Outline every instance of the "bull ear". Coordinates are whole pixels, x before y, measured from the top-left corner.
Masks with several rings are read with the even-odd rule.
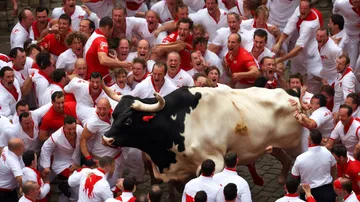
[[[132,124],[132,119],[131,118],[127,118],[125,122],[124,121],[124,125],[127,125],[128,126]]]

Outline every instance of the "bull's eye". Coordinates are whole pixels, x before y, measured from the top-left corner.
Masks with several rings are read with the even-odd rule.
[[[127,118],[125,122],[124,121],[124,125],[128,125],[128,126],[132,124],[132,119],[131,118]]]

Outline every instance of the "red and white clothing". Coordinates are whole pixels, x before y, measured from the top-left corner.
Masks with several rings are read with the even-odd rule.
[[[51,97],[54,92],[59,91],[63,92],[63,87],[59,84],[55,83],[51,83],[46,89],[43,94],[42,93],[38,99],[39,103],[39,106],[43,106],[51,102]]]
[[[154,36],[153,32],[150,32],[148,26],[146,19],[137,18],[136,17],[138,25],[136,30],[135,28],[132,32],[132,35],[137,37],[139,40],[144,39],[148,41],[151,47],[155,46],[153,45],[160,44],[163,40],[163,39],[167,37],[167,32],[164,31],[159,33],[157,37]],[[161,27],[161,24],[158,24],[158,28]]]
[[[256,63],[258,68],[260,69],[260,62],[262,58],[267,57],[274,57],[275,55],[275,53],[271,52],[271,50],[266,47],[264,47],[264,49],[262,53],[256,58],[254,56],[251,52],[253,48],[254,44],[253,41],[252,43],[248,43],[244,48],[253,56],[254,60]]]
[[[114,91],[115,92],[119,95],[127,95],[131,93],[132,90],[126,83],[124,88],[120,88],[117,83],[116,83],[111,86],[111,87]]]
[[[223,66],[220,58],[214,53],[207,49],[204,54],[203,56],[206,62],[207,62],[212,66],[214,66],[218,68],[220,72],[220,75],[224,74],[223,73]]]
[[[304,49],[295,57],[291,58],[292,70],[293,73],[308,74],[307,82],[308,86],[310,92],[317,92],[320,87],[320,83],[314,79],[314,76],[320,76],[320,72],[322,68],[321,58],[318,49],[318,43],[316,39],[316,29],[320,28],[321,20],[321,16],[318,16],[318,13],[313,8],[305,20],[300,20],[300,12],[298,7],[290,18],[283,32],[289,36],[293,33],[298,36],[297,40],[295,45]]]
[[[78,202],[103,202],[110,198],[113,198],[113,194],[110,188],[110,186],[106,179],[106,173],[100,168],[94,169],[84,168],[79,172],[75,172],[68,178],[68,183],[70,187],[75,187],[79,186],[79,197]]]
[[[92,12],[90,16],[79,6],[77,5],[76,4],[74,13],[70,16],[71,18],[71,29],[74,31],[78,31],[80,22],[83,19],[87,19],[91,20],[95,23],[95,27],[98,27],[99,23],[100,20],[96,14],[97,13]],[[58,8],[54,8],[52,12],[52,17],[53,19],[57,19],[63,14],[65,14],[63,7],[56,7]]]
[[[0,69],[5,66],[12,66],[10,65],[8,64],[12,61],[11,60],[7,55],[0,53]]]
[[[8,89],[0,83],[0,115],[5,116],[10,119],[12,119],[12,117],[15,113],[15,111],[16,103],[21,100],[22,96],[20,88],[20,86],[17,80],[15,78],[13,85],[14,86],[13,89]]]
[[[306,105],[310,104],[310,102],[314,94],[310,93],[306,91],[303,97],[302,96],[302,100],[303,104],[307,104]]]
[[[351,68],[347,68],[343,74],[339,73],[338,73],[336,78],[334,84],[333,84],[335,92],[334,97],[334,106],[332,111],[334,112],[338,112],[339,110],[340,105],[344,103],[346,98],[348,94],[355,92],[356,78]]]
[[[185,71],[179,68],[179,70],[178,72],[173,78],[169,76],[168,72],[165,77],[172,81],[175,86],[179,88],[185,86],[191,87],[194,86],[194,81],[192,77]]]
[[[210,202],[216,202],[217,200],[218,195],[224,195],[221,191],[221,186],[212,178],[214,177],[207,177],[202,175],[198,177],[194,179],[193,179],[186,184],[182,195],[182,202],[187,202],[194,201],[194,198],[197,192],[201,190],[205,191],[207,195],[207,201]]]
[[[270,49],[275,45],[276,41],[275,37],[269,32],[267,27],[272,25],[267,23],[267,24],[266,28],[257,28],[256,25],[255,20],[253,19],[249,19],[247,20],[243,20],[241,23],[241,27],[249,31],[251,35],[252,36],[253,36],[255,31],[258,29],[261,29],[267,32],[267,38],[266,47]]]
[[[154,98],[154,94],[156,91],[154,86],[153,81],[151,76],[149,76],[136,86],[131,93],[132,96],[142,98],[142,99],[149,98]],[[173,82],[172,81],[165,77],[165,80],[163,85],[158,93],[163,97],[169,94],[178,88],[173,84]]]
[[[330,84],[332,84],[335,80],[337,74],[336,65],[336,60],[342,53],[342,49],[336,45],[334,41],[329,38],[327,42],[322,47],[321,46],[319,51],[320,53],[322,64],[322,69],[320,73],[321,78],[325,79]]]
[[[69,83],[69,84],[64,87],[64,91],[67,93],[71,93],[73,94],[75,98],[77,103],[76,108],[76,113],[78,118],[80,122],[84,124],[89,117],[88,116],[89,112],[95,110],[95,106],[98,101],[102,98],[108,98],[105,92],[102,90],[98,97],[94,99],[93,98],[90,94],[90,86],[89,82],[79,78],[73,78]]]
[[[213,180],[217,183],[222,187],[225,187],[228,183],[232,183],[236,184],[237,188],[237,193],[236,202],[247,201],[247,202],[251,202],[252,201],[251,197],[251,193],[247,181],[238,175],[236,169],[223,168],[225,169],[221,173],[217,173],[213,176]],[[222,198],[218,199],[216,200],[218,201],[225,201],[224,196],[223,194],[218,195]]]
[[[136,13],[141,12],[145,12],[149,9],[148,8],[145,1],[144,3],[144,0],[126,0],[124,1],[120,1],[121,5],[125,8],[127,9],[127,16],[131,17],[136,15]]]
[[[38,126],[38,122],[33,121],[34,125],[33,132],[33,137],[31,137],[26,133],[24,132],[20,123],[12,125],[14,126],[9,128],[5,129],[1,135],[0,142],[0,147],[3,147],[8,146],[8,141],[13,138],[19,138],[23,140],[24,142],[25,147],[25,151],[30,150],[34,150],[32,151],[38,152],[40,151],[41,143],[38,138],[39,130]]]
[[[151,10],[155,11],[159,16],[160,18],[160,23],[163,23],[172,20],[174,20],[172,16],[166,3],[166,1],[160,1],[156,3],[151,7]]]
[[[48,104],[38,108],[35,110],[30,111],[30,113],[34,122],[37,123],[43,122],[42,121],[42,119],[44,115],[45,115],[52,105],[52,103],[50,103]],[[12,122],[15,126],[15,124],[19,123],[19,117],[17,113],[15,113],[12,119]]]
[[[114,9],[113,1],[111,0],[91,0],[91,1],[84,4],[93,12],[97,14],[97,15],[100,19],[106,16],[111,16],[112,12],[113,7]]]
[[[287,0],[270,0],[272,1],[268,1],[269,15],[269,17],[268,22],[271,24],[277,26],[282,32],[285,27],[288,20],[292,15],[295,11],[296,9],[299,5],[299,1]]]
[[[305,183],[309,184],[311,188],[315,188],[332,183],[331,168],[333,166],[337,163],[335,159],[328,149],[322,146],[310,146],[307,151],[303,153],[297,157],[294,164],[292,168],[291,174],[296,177],[301,177],[301,183]]]
[[[324,106],[315,110],[309,118],[316,122],[316,129],[318,129],[321,133],[323,138],[329,138],[332,131],[335,125],[334,124],[332,113],[326,106]]]
[[[19,199],[19,201],[17,202],[34,202],[32,199],[28,198],[24,195]]]
[[[350,60],[350,66],[352,67],[359,68],[355,66],[355,65],[360,52],[360,30],[359,26],[360,22],[360,14],[359,10],[356,10],[352,4],[352,0],[338,0],[334,2],[333,13],[336,14],[340,14],[344,19],[344,29],[348,37],[349,41],[348,46],[348,50],[344,50],[349,54]]]
[[[228,63],[232,74],[238,72],[245,72],[249,71],[251,66],[257,66],[254,59],[250,53],[243,48],[240,47],[238,51],[238,53],[231,61],[230,56],[229,52],[225,57],[224,59],[227,61],[227,65]],[[254,83],[255,79],[243,79],[238,82],[239,83],[248,85],[252,85]]]
[[[359,143],[360,127],[360,122],[353,118],[352,117],[348,125],[344,126],[341,121],[338,122],[335,127],[331,134],[330,138],[333,140],[341,140],[342,144],[346,147],[349,155],[352,156],[356,145],[357,144]]]
[[[77,57],[74,53],[71,48],[70,48],[65,51],[66,52],[61,53],[57,59],[56,64],[56,69],[63,69],[67,72],[71,72],[74,71],[74,65],[77,59]]]
[[[39,164],[44,168],[51,168],[57,175],[61,173],[67,169],[73,164],[80,165],[80,159],[81,155],[79,142],[83,129],[80,125],[76,125],[76,144],[75,148],[71,146],[64,133],[63,128],[59,129],[48,138],[44,143],[41,149]],[[53,161],[51,158],[53,155]]]
[[[42,118],[41,123],[39,128],[42,130],[46,131],[50,134],[51,134],[56,131],[63,126],[65,117],[68,116],[72,116],[76,118],[77,118],[76,109],[76,102],[65,102],[64,105],[64,114],[60,114],[56,112],[52,106],[50,108],[45,114]]]
[[[351,192],[351,194],[345,197],[344,198],[344,202],[359,202],[359,201],[356,194],[353,192]]]
[[[18,182],[15,177],[21,176],[23,175],[22,168],[25,167],[21,157],[18,156],[14,153],[7,148],[9,147],[5,147],[2,152],[1,154],[0,161],[0,174],[1,178],[0,183],[0,189],[5,189],[11,191],[17,187],[19,186]]]
[[[51,78],[45,72],[41,70],[34,72],[32,79],[34,88],[36,95],[38,106],[40,107],[46,104],[48,103],[46,103],[40,102],[40,99],[52,82]]]
[[[97,72],[101,73],[104,78],[109,72],[109,68],[100,64],[98,57],[98,52],[103,52],[107,54],[108,54],[108,45],[107,40],[103,33],[98,29],[94,31],[94,32],[87,41],[84,47],[84,58],[86,62],[88,67],[87,74],[86,78],[89,79],[92,72]]]
[[[284,197],[280,198],[274,202],[291,202],[289,201],[294,202],[306,202],[302,200],[301,200],[298,194],[296,193],[292,194],[286,194]]]
[[[204,8],[195,13],[189,14],[189,18],[193,20],[194,24],[200,24],[204,26],[207,33],[208,33],[209,37],[209,42],[210,44],[215,37],[216,37],[217,31],[219,29],[223,27],[228,27],[227,20],[227,14],[224,10],[220,9],[220,17],[218,22],[209,14],[207,8]]]
[[[357,160],[356,160],[349,156],[346,163],[343,165],[337,164],[337,169],[338,177],[346,177],[352,181],[352,189],[356,194],[360,194],[360,189],[358,185],[358,184],[360,181],[360,174],[359,176],[360,170],[360,162]]]
[[[190,35],[186,38],[185,42],[188,43],[184,49],[178,52],[180,56],[181,60],[180,68],[186,71],[190,70],[191,68],[190,62],[191,60],[191,52],[193,49],[193,47],[191,46],[193,38],[193,37],[194,36]],[[167,36],[162,42],[163,44],[167,44],[173,42],[177,42],[175,41],[179,40],[178,31],[175,31]]]
[[[43,47],[56,59],[58,58],[58,56],[67,50],[67,47],[65,43],[65,38],[58,40],[56,35],[54,34],[47,34],[42,40],[40,44]]]
[[[31,68],[34,62],[34,60],[32,58],[28,57],[27,56],[24,67],[22,70],[17,70],[10,61],[10,63],[8,63],[8,66],[12,67],[13,70],[14,68],[14,75],[18,82],[19,82],[20,86],[24,86],[23,85],[25,81],[29,76],[29,71]]]
[[[120,202],[118,201],[125,202],[135,202],[136,200],[136,199],[131,192],[122,192],[121,196],[120,196],[116,198],[112,198],[105,201],[106,202]]]
[[[33,38],[31,39],[38,40],[38,38],[39,38],[41,34],[38,28],[38,21],[36,20],[32,23],[31,27],[32,29],[30,31],[30,35],[35,37]],[[50,23],[48,23],[52,20],[49,18],[48,17],[47,29],[50,25]]]
[[[219,54],[219,58],[224,58],[228,51],[228,46],[227,41],[228,43],[228,37],[231,33],[230,28],[226,27],[227,28],[221,28],[217,30],[217,34],[216,36],[211,43],[217,46],[221,46],[221,50]],[[253,39],[251,34],[249,31],[242,28],[240,28],[237,33],[241,36],[241,46],[244,47],[249,43],[252,43]]]
[[[48,183],[44,183],[44,182],[39,171],[33,168],[29,167],[24,167],[22,170],[23,174],[22,178],[22,182],[23,184],[29,181],[37,182],[37,183],[40,187],[40,195],[38,199],[42,199],[46,197],[46,196],[50,191],[50,184]]]
[[[23,48],[24,44],[25,41],[29,38],[35,39],[34,38],[34,36],[30,34],[32,27],[31,29],[31,26],[29,30],[27,30],[18,22],[14,27],[11,32],[10,37],[10,41],[11,49],[16,47],[20,47]]]
[[[225,1],[220,0],[222,1],[218,1],[218,7],[223,10],[227,13],[231,13],[232,12],[236,13],[240,15],[240,12],[236,5],[233,7],[229,9],[225,6],[224,2],[227,2],[224,0]]]
[[[136,86],[149,76],[149,73],[147,72],[145,73],[144,74],[140,79],[136,79],[134,78],[131,84],[131,89],[135,89]],[[131,71],[128,75],[130,74],[131,76],[132,72]]]

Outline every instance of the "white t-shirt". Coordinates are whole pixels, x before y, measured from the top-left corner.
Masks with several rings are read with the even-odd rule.
[[[221,28],[217,30],[217,34],[216,36],[211,43],[217,46],[221,46],[221,50],[219,54],[219,58],[222,59],[224,58],[228,51],[228,43],[227,45],[229,35],[231,34],[230,28],[226,27],[227,28]],[[240,28],[237,33],[241,36],[241,46],[244,47],[249,43],[251,43],[253,40],[252,36],[250,32],[242,28]]]
[[[344,19],[344,23],[345,21],[344,27],[346,34],[350,36],[351,37],[355,37],[360,40],[360,30],[358,26],[360,23],[360,19],[359,14],[354,11],[353,9],[353,5],[351,5],[349,0],[336,0],[333,7],[333,13],[336,14],[340,14]]]
[[[140,18],[138,19],[137,19],[139,24],[137,27],[137,29],[131,32],[139,39],[139,40],[144,39],[148,41],[151,47],[157,44],[160,44],[163,40],[163,39],[167,37],[167,32],[164,31],[159,33],[157,38],[156,36],[155,38],[154,34],[149,32],[148,25],[146,19],[142,19]],[[158,24],[158,28],[161,27],[161,24]]]
[[[5,147],[2,152],[1,154],[0,161],[0,179],[1,177],[0,184],[0,188],[4,189],[8,189],[12,190],[19,186],[18,181],[17,183],[16,177],[24,175],[23,174],[22,169],[24,166],[24,164],[22,160],[22,157],[19,157],[14,153],[7,148],[9,147]]]
[[[268,3],[269,13],[269,17],[268,22],[276,26],[282,31],[285,27],[288,20],[291,17],[295,10],[299,5],[299,1],[289,0],[269,0]]]
[[[8,146],[8,141],[13,138],[19,138],[23,140],[24,142],[25,147],[25,151],[30,150],[32,150],[36,152],[39,152],[41,147],[41,143],[38,138],[39,131],[38,124],[38,123],[34,121],[33,137],[31,137],[23,131],[22,127],[21,127],[20,123],[14,124],[13,127],[10,127],[4,130],[5,131],[1,134],[0,143],[0,147],[3,147]]]
[[[63,69],[67,72],[75,70],[74,69],[74,65],[77,59],[77,57],[74,53],[70,47],[69,49],[64,52],[60,54],[56,62],[56,69]]]
[[[54,84],[50,84],[49,86],[40,97],[39,100],[39,106],[43,106],[51,102],[51,97],[54,92],[59,91],[63,92],[63,91],[62,87],[57,84],[53,83]]]
[[[97,14],[100,19],[106,16],[111,16],[112,12],[113,7],[114,9],[113,1],[111,0],[93,0],[84,4],[92,11]]]
[[[351,124],[349,128],[345,128],[341,121],[338,122],[335,127],[331,134],[330,138],[334,140],[341,140],[342,144],[346,147],[349,155],[353,157],[353,152],[357,143],[359,142],[360,122],[353,118],[352,117],[350,124]]]
[[[221,191],[221,186],[212,178],[214,177],[207,177],[200,175],[202,176],[196,177],[198,178],[193,179],[186,184],[182,195],[182,202],[187,202],[186,197],[190,197],[194,198],[197,192],[201,190],[205,191],[207,195],[207,202],[216,202],[217,200],[218,195],[224,195]]]
[[[316,127],[321,133],[323,138],[329,138],[332,131],[334,127],[334,122],[333,118],[332,113],[331,111],[326,108],[328,107],[323,106],[314,111],[310,117],[309,118],[313,120],[314,120],[317,125],[317,127]]]
[[[338,45],[341,49],[345,50],[346,47],[349,42],[348,36],[347,35],[344,29],[342,30],[338,33],[332,36],[333,37],[336,39],[340,39],[341,37],[341,39]]]
[[[41,177],[40,173],[36,173],[34,169],[29,167],[24,167],[22,170],[23,174],[22,178],[22,182],[23,184],[27,182],[28,181],[38,182],[38,183],[40,187],[40,195],[38,199],[43,199],[49,193],[50,189],[50,184],[48,183],[44,183],[43,179]],[[38,179],[40,179],[40,185],[38,180]],[[40,176],[37,175],[39,174]]]
[[[204,57],[205,61],[209,63],[211,66],[215,66],[219,69],[220,73],[221,76],[223,73],[223,68],[220,58],[214,53],[207,49],[204,55]]]
[[[29,38],[35,39],[34,38],[33,34],[32,36],[30,35],[32,28],[33,27],[30,27],[29,32],[18,22],[13,28],[11,33],[10,36],[11,49],[16,47],[20,47],[23,48],[24,44],[25,41]]]
[[[180,69],[178,73],[174,76],[176,77],[171,78],[168,73],[167,73],[165,77],[172,81],[174,85],[176,85],[179,89],[179,87],[186,86],[190,87],[194,86],[194,81],[192,77],[185,71],[181,69]]]
[[[253,43],[248,43],[244,48],[253,56],[254,60],[256,63],[258,68],[260,69],[260,63],[261,59],[267,56],[268,57],[272,57],[276,54],[275,53],[271,52],[271,50],[266,47],[264,47],[264,49],[262,53],[257,57],[259,58],[255,58],[252,54],[251,52],[253,48],[254,43],[252,42]]]
[[[187,5],[189,9],[189,13],[195,13],[201,9],[203,9],[205,6],[205,2],[202,0],[183,0],[183,3]]]
[[[335,79],[334,86],[335,93],[334,96],[334,106],[332,111],[334,112],[338,112],[339,110],[340,105],[344,103],[346,98],[348,94],[355,92],[355,88],[356,78],[354,74],[351,69],[352,68],[348,68],[343,75],[339,73],[337,74],[337,78]]]
[[[200,24],[204,26],[209,36],[209,43],[211,43],[214,39],[216,36],[218,28],[219,29],[223,27],[228,27],[227,20],[227,14],[224,10],[220,9],[220,17],[219,22],[216,22],[213,17],[212,18],[208,12],[207,8],[204,8],[195,13],[190,14],[189,17],[190,18],[193,20],[194,24]]]
[[[173,20],[173,18],[170,12],[166,3],[166,1],[159,1],[151,7],[151,10],[155,11],[159,16],[160,18],[160,23],[163,23],[170,20]]]
[[[276,202],[306,202],[302,200],[298,197],[300,196],[293,196],[285,195],[285,196],[275,201]]]
[[[111,87],[114,91],[115,92],[119,95],[127,95],[131,93],[132,90],[126,83],[124,88],[120,88],[116,83],[111,86]]]
[[[36,98],[37,98],[38,106],[40,107],[46,104],[48,103],[40,103],[40,99],[46,90],[50,85],[52,82],[50,79],[50,77],[46,75],[43,71],[40,70],[35,72],[32,78],[33,84],[35,88]]]
[[[254,34],[254,32],[258,29],[259,29],[263,30],[267,32],[267,40],[266,47],[270,49],[275,45],[276,41],[275,37],[269,32],[267,28],[255,28],[254,25],[254,19],[249,19],[247,20],[243,20],[241,24],[241,27],[249,31],[252,38],[253,38]],[[267,26],[272,26],[271,24],[267,23]]]
[[[15,79],[13,84],[15,87],[18,94],[18,98],[16,100],[15,98],[0,82],[0,114],[1,116],[5,116],[10,119],[11,119],[15,112],[16,103],[21,100],[22,96],[20,88],[20,86],[17,80]]]
[[[309,148],[308,150],[297,157],[291,171],[292,175],[301,177],[301,183],[305,183],[309,184],[311,188],[315,188],[332,183],[331,168],[332,166],[336,165],[336,160],[328,149],[322,146],[314,146]]]
[[[142,98],[142,99],[149,98],[154,98],[155,89],[151,79],[153,77],[149,76],[148,77],[138,84],[135,88],[131,93],[132,96]],[[163,85],[158,93],[162,96],[164,97],[172,92],[178,88],[173,84],[173,82],[172,81],[165,77],[165,81]]]
[[[329,39],[328,39],[327,43],[322,47],[320,49],[320,54],[322,63],[322,67],[323,67],[320,73],[321,78],[325,79],[330,84],[332,84],[335,80],[337,74],[336,65],[336,60],[342,53],[342,49],[335,44],[333,40]]]

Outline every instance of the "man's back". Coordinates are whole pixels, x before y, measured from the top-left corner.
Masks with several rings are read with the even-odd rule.
[[[215,202],[218,194],[220,194],[221,186],[214,181],[212,177],[207,177],[202,175],[190,181],[185,185],[185,187],[182,198],[182,202],[187,202],[187,198],[194,198],[197,192],[201,190],[205,191],[207,195],[207,201],[210,202]]]

